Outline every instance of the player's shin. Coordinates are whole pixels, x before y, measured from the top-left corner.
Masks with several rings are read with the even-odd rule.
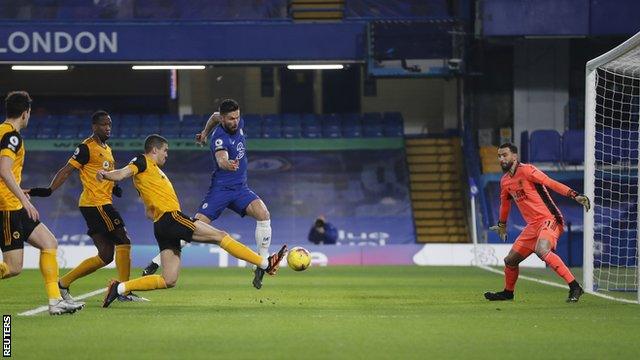
[[[40,253],[39,265],[41,273],[44,279],[46,292],[49,299],[54,300],[61,299],[61,295],[58,286],[58,279],[59,271],[56,257],[57,251],[56,249],[43,249]]]
[[[243,244],[237,241],[227,234],[220,242],[220,247],[236,258],[243,260],[260,267],[264,269],[268,266],[264,264],[267,263],[266,259],[262,257]]]
[[[128,281],[130,277],[131,259],[130,254],[131,248],[131,244],[124,244],[120,245],[115,245],[115,258],[116,266],[118,274],[118,280],[121,282]]]
[[[508,291],[513,292],[519,275],[519,266],[513,266],[505,265],[504,271],[505,275],[505,290]]]
[[[262,221],[256,221],[255,238],[258,253],[261,257],[265,258],[269,256],[269,248],[271,241],[272,230],[270,224],[270,220],[266,220]]]
[[[7,264],[3,262],[0,261],[0,279],[2,279],[6,277],[9,273],[9,269]]]
[[[146,291],[158,289],[164,289],[168,287],[164,279],[161,275],[151,275],[138,278],[118,284],[118,294],[123,295],[133,291]]]
[[[102,259],[98,256],[94,256],[86,259],[77,266],[62,277],[60,279],[60,285],[64,288],[68,288],[71,283],[80,278],[92,273],[106,265]]]
[[[551,268],[551,269],[564,279],[567,284],[569,284],[576,280],[574,276],[558,255],[550,251],[541,259]]]

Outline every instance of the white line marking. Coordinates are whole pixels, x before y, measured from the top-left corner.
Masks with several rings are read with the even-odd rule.
[[[527,276],[520,275],[517,279],[522,279],[547,285],[565,289],[568,289],[567,285],[562,284],[539,279]],[[635,304],[639,303],[636,301],[626,299],[622,299],[595,292],[590,292],[585,290],[586,293],[592,295],[607,299],[621,302]],[[484,270],[498,274],[504,275],[503,271],[497,270],[487,266],[481,265],[476,267],[478,267]]]
[[[48,305],[44,306],[41,306],[34,309],[23,312],[18,314],[20,316],[30,316],[35,315],[42,312],[48,311]],[[73,296],[75,300],[82,300],[102,293],[106,292],[107,288],[103,288],[94,291],[77,296]]]

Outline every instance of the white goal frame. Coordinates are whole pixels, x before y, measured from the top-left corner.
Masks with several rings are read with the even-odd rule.
[[[587,62],[586,66],[585,91],[585,151],[584,174],[584,192],[592,202],[594,208],[596,158],[595,157],[596,133],[596,73],[598,68],[625,54],[629,51],[640,46],[640,34],[639,32],[625,42],[604,54]],[[583,229],[584,239],[583,264],[584,286],[585,291],[592,294],[597,293],[594,289],[594,221],[595,211],[592,209],[584,214],[584,225]],[[637,259],[638,277],[640,282],[640,251],[636,252]],[[638,186],[638,209],[640,215],[640,186]],[[640,303],[640,289],[637,289],[637,302]],[[640,229],[638,229],[638,243],[640,246]]]

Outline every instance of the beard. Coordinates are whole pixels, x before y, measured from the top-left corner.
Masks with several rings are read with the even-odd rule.
[[[514,163],[514,161],[511,161],[504,165],[502,163],[500,164],[502,169],[504,173],[508,172],[510,170]]]

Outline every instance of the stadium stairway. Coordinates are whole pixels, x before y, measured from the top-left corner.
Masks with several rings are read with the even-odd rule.
[[[289,13],[292,18],[297,21],[333,21],[342,20],[344,16],[345,0],[291,0],[289,4]]]
[[[463,192],[461,187],[462,161],[460,138],[406,138],[406,145],[407,159],[409,168],[412,205],[413,210],[417,242],[421,243],[444,242],[468,242],[469,237],[463,202]]]

